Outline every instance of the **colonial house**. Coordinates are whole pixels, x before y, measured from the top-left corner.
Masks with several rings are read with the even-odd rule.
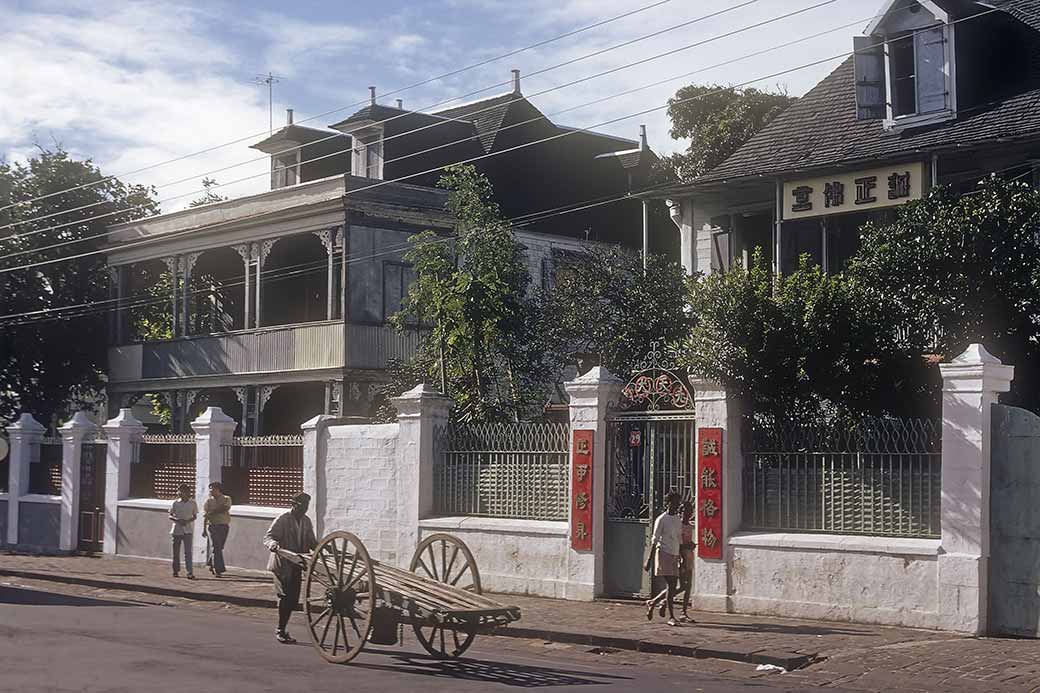
[[[108,390],[110,411],[148,395],[165,399],[172,431],[183,431],[205,405],[219,406],[240,421],[243,434],[297,433],[301,422],[317,414],[366,415],[386,375],[387,361],[408,359],[416,350],[422,331],[395,332],[387,324],[409,289],[414,274],[404,257],[410,235],[429,229],[447,235],[455,223],[446,210],[447,193],[435,187],[444,165],[469,160],[490,179],[504,216],[525,221],[520,235],[535,286],[549,282],[555,257],[590,242],[640,244],[644,205],[628,194],[644,185],[655,158],[642,135],[638,141],[556,125],[523,97],[517,72],[511,92],[428,114],[379,104],[373,89],[371,104],[325,130],[295,124],[290,110],[287,125],[251,146],[271,156],[271,191],[194,207],[112,227],[108,259],[117,309],[112,314]]]
[[[1036,180],[1040,152],[1040,4],[1033,0],[995,0],[987,3],[962,0],[889,0],[862,36],[854,37],[854,54],[715,169],[693,181],[654,194],[670,201],[672,219],[680,230],[682,263],[691,272],[726,271],[736,259],[746,266],[757,248],[779,272],[790,271],[803,253],[809,255],[827,271],[839,270],[857,250],[861,225],[892,218],[898,206],[922,196],[932,185],[941,184],[966,193],[989,173]]]

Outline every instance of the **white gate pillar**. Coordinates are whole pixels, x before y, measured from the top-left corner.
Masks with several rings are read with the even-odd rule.
[[[84,438],[97,430],[96,426],[83,411],[77,411],[73,418],[60,428],[63,444],[61,486],[61,499],[59,537],[59,548],[63,551],[74,551],[78,545],[78,535],[81,474],[81,457]]]
[[[999,393],[1009,391],[1015,368],[1003,364],[980,344],[973,344],[949,364],[940,364],[943,386],[942,398],[941,549],[939,556],[939,613],[944,629],[974,634],[984,634],[987,628],[988,604],[988,569],[990,550],[991,405],[997,403]]]
[[[570,547],[577,529],[570,516],[573,512],[573,492],[569,489],[568,497],[570,534],[568,538],[568,578],[564,586],[564,599],[591,601],[604,592],[604,526],[606,519],[606,487],[607,407],[610,402],[617,402],[624,383],[603,367],[594,367],[588,373],[564,384],[568,396],[571,434],[570,447],[574,446],[574,432],[581,430],[593,431],[592,456],[592,551],[579,551]],[[570,469],[575,451],[571,449],[568,464]],[[568,468],[569,483],[573,486],[574,476]]]
[[[237,423],[218,407],[209,407],[191,423],[196,437],[196,449],[195,499],[199,512],[194,526],[193,551],[193,560],[198,563],[203,563],[206,558],[203,515],[202,509],[209,492],[209,483],[222,480],[223,446],[231,442]]]
[[[7,427],[10,445],[9,458],[7,544],[11,546],[17,545],[19,538],[19,499],[28,493],[29,485],[30,464],[33,459],[38,459],[40,442],[46,429],[28,413],[23,413],[16,422]]]
[[[731,584],[728,539],[740,529],[743,509],[741,435],[744,411],[741,402],[719,385],[704,380],[690,379],[694,394],[698,453],[701,445],[701,428],[722,428],[722,535],[716,538],[722,545],[722,559],[705,559],[697,555],[694,562],[694,606],[699,610],[722,612],[730,611]],[[705,541],[699,526],[696,543]],[[696,480],[699,498],[702,481],[698,476]],[[695,517],[699,516],[701,510],[698,506]]]
[[[320,539],[325,533],[326,481],[327,430],[330,423],[336,420],[334,416],[322,414],[314,417],[300,425],[303,432],[303,491],[312,497],[308,512],[313,524],[316,536]]]
[[[146,430],[145,426],[134,417],[130,408],[121,408],[118,414],[103,425],[106,437],[105,503],[102,553],[112,555],[117,553],[118,513],[118,501],[129,497],[131,468],[134,454],[133,449],[136,441]]]
[[[398,540],[396,561],[401,566],[407,566],[418,544],[419,538],[419,520],[432,516],[434,505],[434,473],[435,451],[434,443],[438,428],[447,424],[450,411],[451,400],[433,389],[428,385],[420,385],[392,400],[398,412],[399,435],[397,444],[398,474],[397,483],[397,510]]]

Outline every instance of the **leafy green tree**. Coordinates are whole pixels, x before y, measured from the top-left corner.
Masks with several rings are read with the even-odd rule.
[[[621,247],[595,247],[557,260],[553,287],[541,296],[542,340],[558,374],[579,355],[590,357],[623,379],[647,353],[653,341],[659,340],[669,343],[684,339],[693,323],[688,303],[687,277],[683,269],[663,256],[650,255],[644,274],[641,254]]]
[[[204,192],[202,196],[191,201],[188,206],[193,207],[203,206],[204,205],[228,200],[229,198],[214,192],[214,188],[218,186],[218,182],[214,178],[204,177],[201,182]]]
[[[691,291],[691,303],[698,320],[683,349],[692,372],[711,381],[718,382],[745,399],[756,413],[808,419],[855,413],[891,414],[919,413],[926,374],[923,361],[900,349],[895,340],[895,326],[878,294],[842,275],[827,275],[805,255],[796,270],[780,278],[776,286],[761,253],[756,253],[749,272],[739,266],[724,274],[712,274],[696,281]]]
[[[721,163],[789,106],[795,99],[782,92],[774,93],[751,88],[725,87],[711,85],[690,85],[680,88],[669,102],[668,114],[672,124],[670,134],[673,139],[690,139],[691,143],[685,153],[676,153],[662,160],[663,170],[683,181],[690,180],[707,172]]]
[[[1035,409],[1040,408],[1040,193],[1025,183],[992,178],[984,181],[976,192],[958,197],[946,188],[935,188],[923,199],[906,205],[892,224],[869,224],[862,229],[861,248],[849,267],[852,275],[888,299],[894,320],[900,325],[901,342],[907,350],[953,358],[971,342],[979,342],[1017,369],[1011,394],[1005,400]]]
[[[0,227],[23,221],[15,227],[0,229],[0,270],[14,270],[0,273],[0,315],[36,313],[30,317],[0,319],[0,420],[9,420],[20,411],[29,411],[45,422],[55,413],[62,417],[74,408],[95,405],[106,365],[107,313],[89,308],[108,297],[106,262],[103,253],[71,258],[101,249],[106,242],[106,227],[158,212],[152,189],[107,178],[91,160],[76,161],[64,149],[44,149],[24,163],[0,162]],[[69,256],[67,261],[23,269],[19,267]]]
[[[413,236],[406,259],[413,264],[416,279],[393,323],[403,330],[421,323],[431,328],[423,341],[412,374],[443,384],[455,404],[455,417],[464,420],[516,420],[533,410],[541,398],[538,343],[534,336],[534,304],[528,297],[529,276],[523,260],[523,247],[517,242],[510,224],[501,216],[490,182],[470,165],[449,167],[438,184],[449,191],[448,208],[457,221],[454,235],[447,239],[429,231]]]

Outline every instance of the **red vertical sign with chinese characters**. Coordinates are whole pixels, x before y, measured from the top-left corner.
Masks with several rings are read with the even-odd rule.
[[[700,428],[697,455],[697,517],[696,521],[698,554],[700,558],[713,559],[721,559],[723,542],[722,519],[723,508],[722,495],[722,452],[723,430],[719,428]]]
[[[593,496],[592,488],[593,460],[592,453],[594,430],[576,430],[573,432],[571,502],[571,545],[574,550],[592,550]]]

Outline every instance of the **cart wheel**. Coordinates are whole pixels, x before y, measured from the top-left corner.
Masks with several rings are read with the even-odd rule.
[[[469,548],[457,537],[444,533],[436,533],[425,538],[418,546],[411,562],[410,571],[436,581],[478,593],[482,592],[479,571],[475,560]],[[475,633],[462,633],[445,627],[413,625],[414,633],[421,644],[433,657],[442,659],[458,658],[468,649],[475,637]]]
[[[313,645],[324,659],[333,663],[346,663],[360,653],[371,630],[373,603],[377,588],[372,562],[366,549],[358,537],[348,532],[336,531],[323,538],[313,553],[307,572],[304,607]]]

